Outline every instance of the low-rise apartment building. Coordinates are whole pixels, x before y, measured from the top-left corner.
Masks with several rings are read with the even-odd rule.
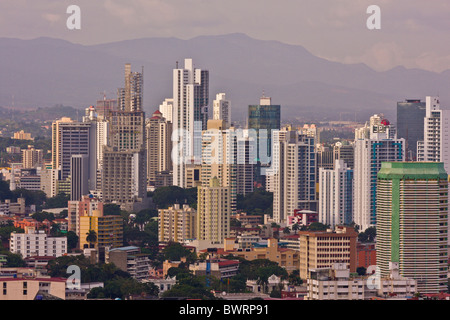
[[[10,252],[17,254],[21,254],[23,259],[33,256],[47,256],[60,257],[67,253],[67,237],[48,237],[46,233],[42,230],[37,230],[31,227],[27,231],[27,233],[17,233],[15,232],[11,233],[10,242]]]

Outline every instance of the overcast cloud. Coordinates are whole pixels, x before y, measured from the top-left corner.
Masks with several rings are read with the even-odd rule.
[[[146,37],[173,37],[186,39],[202,35],[213,35],[240,32],[261,40],[276,40],[290,44],[301,45],[317,56],[345,63],[364,63],[377,70],[386,70],[400,65],[409,68],[419,68],[439,72],[450,68],[450,1],[445,0],[306,0],[84,0],[0,0],[0,37],[30,39],[44,36],[58,38],[86,45]],[[66,25],[66,9],[71,3],[81,7],[81,30],[67,30]],[[374,4],[381,7],[381,30],[367,30],[366,21],[369,16],[366,12],[367,7]]]

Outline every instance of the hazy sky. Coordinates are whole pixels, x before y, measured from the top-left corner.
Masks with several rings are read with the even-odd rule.
[[[0,37],[10,37],[28,39],[44,36],[58,38],[85,45],[147,37],[172,37],[187,39],[201,35],[225,34],[239,32],[261,40],[277,40],[285,43],[301,45],[317,56],[346,63],[364,63],[377,70],[384,70],[400,65],[410,68],[419,68],[439,72],[450,68],[450,0],[444,0],[254,0],[56,0],[0,0]],[[66,27],[67,7],[74,4],[81,8],[81,30],[70,30]],[[366,22],[370,15],[366,11],[369,5],[378,5],[381,9],[381,30],[367,30]]]

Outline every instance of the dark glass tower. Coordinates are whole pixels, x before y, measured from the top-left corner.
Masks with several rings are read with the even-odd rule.
[[[271,98],[263,96],[260,100],[260,105],[249,105],[248,112],[248,129],[254,129],[256,132],[256,158],[254,162],[256,163],[255,172],[255,182],[263,187],[265,186],[264,172],[262,172],[261,167],[270,167],[272,151],[272,130],[280,130],[281,126],[280,112],[281,105],[271,105]],[[266,138],[266,145],[262,142],[260,143],[260,139]],[[262,150],[260,150],[262,146],[264,146]]]
[[[404,102],[397,102],[397,138],[404,138],[406,143],[406,160],[415,161],[417,157],[417,141],[420,141],[424,139],[424,119],[426,111],[426,104],[420,100],[407,100]]]
[[[281,127],[280,113],[281,105],[271,105],[271,97],[261,97],[259,105],[249,105],[248,114],[248,129],[255,129],[257,136],[257,161],[264,159],[264,156],[269,157],[271,156],[271,134],[272,130],[279,130]],[[259,130],[267,129],[267,155],[260,154],[259,145],[259,136],[260,138]]]

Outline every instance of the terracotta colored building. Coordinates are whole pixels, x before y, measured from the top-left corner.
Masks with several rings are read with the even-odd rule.
[[[358,243],[357,246],[357,267],[363,267],[367,269],[368,267],[372,265],[376,265],[376,251],[375,244],[373,243]]]
[[[278,245],[278,240],[271,237],[268,241],[267,247],[258,247],[250,249],[233,250],[234,245],[234,241],[226,241],[224,247],[225,251],[229,251],[229,253],[235,256],[243,258],[250,261],[258,259],[267,259],[278,263],[278,265],[286,269],[289,273],[298,268],[299,264],[299,252],[295,250],[291,249],[281,248]]]
[[[314,268],[330,268],[333,264],[338,262],[347,264],[351,272],[356,272],[357,262],[357,233],[353,228],[340,226],[336,226],[335,230],[319,231],[299,231],[300,251],[300,277],[305,280],[308,275],[308,270]]]

